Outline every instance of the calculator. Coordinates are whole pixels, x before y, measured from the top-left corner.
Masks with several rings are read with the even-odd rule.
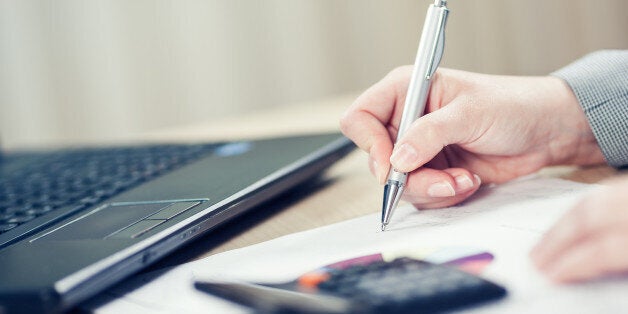
[[[322,294],[328,294],[350,300],[361,310],[372,313],[431,313],[449,310],[501,298],[506,294],[506,290],[497,284],[447,265],[439,265],[420,260],[409,258],[398,258],[390,262],[379,261],[364,265],[355,265],[340,269],[331,269],[305,274],[299,278],[299,286],[309,287]]]
[[[480,277],[457,269],[451,266],[431,263],[421,260],[403,257],[388,261],[377,261],[365,264],[350,265],[340,268],[325,267],[305,274],[294,281],[279,285],[260,285],[252,284],[197,282],[196,288],[254,308],[259,312],[273,313],[437,313],[467,307],[502,298],[507,292],[503,287]]]

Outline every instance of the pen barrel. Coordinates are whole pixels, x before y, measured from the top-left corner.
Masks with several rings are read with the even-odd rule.
[[[445,6],[430,5],[427,11],[426,17],[423,28],[411,79],[406,97],[401,121],[398,129],[397,140],[401,138],[413,122],[424,113],[429,92],[430,86],[430,78],[435,71],[441,58],[444,38],[444,28],[446,21],[448,10]]]

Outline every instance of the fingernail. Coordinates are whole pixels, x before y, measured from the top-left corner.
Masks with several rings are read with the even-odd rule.
[[[416,160],[418,155],[416,150],[410,145],[405,143],[395,148],[391,156],[390,160],[392,165],[396,168],[402,169],[406,169],[412,166],[412,165]]]
[[[382,184],[385,182],[387,174],[382,170],[376,160],[370,157],[369,162],[369,167],[371,172],[375,177],[378,182],[378,183]]]
[[[473,174],[474,177],[477,183],[477,185],[481,185],[482,181],[480,177],[476,174]]]
[[[369,160],[369,168],[371,173],[377,178],[378,178],[378,164],[376,160],[374,158],[370,157]]]
[[[385,169],[378,168],[378,172],[377,177],[378,181],[380,184],[384,184],[386,182],[388,174],[388,171]]]
[[[453,196],[455,195],[455,191],[452,185],[448,182],[438,182],[440,183],[435,183],[433,184],[429,187],[427,192],[430,197],[448,197]]]
[[[462,192],[470,189],[474,186],[474,182],[468,176],[464,175],[461,175],[454,178],[456,183],[457,189],[457,190]]]

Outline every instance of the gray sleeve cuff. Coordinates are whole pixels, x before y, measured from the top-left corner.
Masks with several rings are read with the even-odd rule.
[[[594,135],[608,164],[614,167],[628,166],[628,50],[607,50],[592,53],[551,74],[566,81],[571,88],[582,107],[592,129]]]

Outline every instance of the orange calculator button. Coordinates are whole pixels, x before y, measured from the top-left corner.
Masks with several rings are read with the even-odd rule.
[[[324,272],[310,272],[299,277],[298,282],[299,285],[305,287],[310,288],[314,288],[318,286],[318,284],[326,280],[330,277],[328,273]]]

